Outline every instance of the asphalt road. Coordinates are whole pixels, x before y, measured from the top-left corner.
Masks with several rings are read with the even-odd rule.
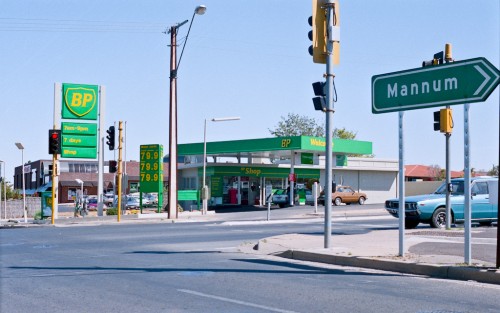
[[[251,244],[259,239],[285,233],[322,232],[323,224],[320,220],[291,221],[276,223],[245,223],[223,222],[188,223],[143,223],[114,225],[22,228],[0,230],[1,289],[0,312],[287,312],[498,312],[498,298],[500,287],[475,283],[432,279],[394,273],[292,261],[270,256],[261,256],[239,252],[238,247],[242,244]],[[396,227],[395,218],[358,220],[334,224],[334,232],[367,232],[374,228]],[[238,220],[239,213],[233,213],[233,220]],[[286,215],[285,209],[278,213]]]

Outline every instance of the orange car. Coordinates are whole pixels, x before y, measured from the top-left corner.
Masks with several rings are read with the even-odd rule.
[[[365,203],[367,196],[365,193],[357,192],[350,186],[344,186],[336,185],[336,191],[332,193],[332,203],[337,206],[343,203],[349,204],[353,203],[357,203],[361,205]],[[323,190],[318,198],[318,204],[325,205],[325,200],[324,192]]]

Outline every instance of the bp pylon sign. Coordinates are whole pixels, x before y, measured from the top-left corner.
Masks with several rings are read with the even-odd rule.
[[[378,75],[372,76],[372,113],[383,113],[452,105],[485,101],[500,82],[500,71],[485,58],[475,58],[467,60],[444,64]]]
[[[62,84],[62,104],[61,115],[63,122],[61,123],[62,137],[61,146],[62,144],[61,157],[66,158],[76,158],[95,159],[97,156],[98,132],[97,121],[99,114],[99,86],[95,85],[71,84]],[[64,120],[71,120],[70,122]]]

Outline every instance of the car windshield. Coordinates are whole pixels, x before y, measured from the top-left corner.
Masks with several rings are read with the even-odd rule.
[[[464,181],[451,181],[452,187],[453,185],[452,195],[463,195],[464,193]],[[435,194],[446,194],[447,189],[446,187],[446,183],[443,183],[435,192]]]

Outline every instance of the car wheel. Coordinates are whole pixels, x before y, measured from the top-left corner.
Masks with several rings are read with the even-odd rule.
[[[417,220],[405,220],[405,229],[412,229],[416,228],[419,224],[419,221]]]
[[[341,205],[342,201],[341,198],[338,197],[334,199],[334,205],[337,206]]]
[[[358,204],[361,205],[363,205],[365,202],[365,198],[364,197],[360,197],[358,200]]]
[[[482,221],[478,223],[481,225],[479,226],[486,226],[488,227],[492,225],[492,221]]]
[[[284,208],[285,206],[285,204],[278,204],[279,208]]]
[[[432,228],[442,228],[446,227],[446,212],[444,208],[439,208],[434,211],[434,212],[431,219],[431,223],[430,224]]]

